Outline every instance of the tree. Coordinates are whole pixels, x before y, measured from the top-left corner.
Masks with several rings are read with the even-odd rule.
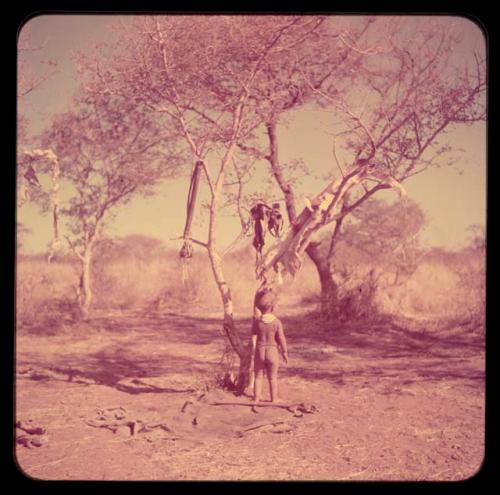
[[[61,207],[61,215],[67,219],[69,232],[66,238],[71,249],[80,261],[80,282],[77,290],[79,306],[84,317],[88,312],[92,301],[91,266],[95,246],[105,225],[111,218],[115,208],[130,201],[137,194],[152,194],[153,188],[161,179],[174,174],[178,163],[170,147],[171,143],[166,137],[165,131],[149,119],[139,103],[110,96],[96,96],[83,93],[77,99],[74,109],[54,118],[52,125],[41,137],[43,145],[52,148],[59,158],[61,176],[71,194],[70,200]]]
[[[224,329],[233,348],[243,362],[248,353],[235,328],[232,296],[224,275],[221,251],[216,238],[220,208],[224,200],[224,192],[229,171],[238,152],[238,145],[258,127],[260,119],[251,96],[263,77],[265,67],[278,66],[286,53],[308,36],[317,19],[297,16],[266,17],[193,16],[133,18],[129,24],[123,27],[118,49],[110,57],[102,53],[93,58],[81,58],[82,73],[87,76],[86,87],[97,94],[115,94],[142,102],[153,114],[167,116],[192,156],[192,162],[201,162],[210,194],[207,240],[185,239],[206,247],[224,310]]]
[[[43,46],[34,43],[30,26],[25,24],[19,35],[17,48],[18,60],[17,94],[18,110],[18,143],[26,143],[27,139],[27,127],[28,121],[25,114],[26,98],[57,72],[57,63],[51,60],[44,61],[40,63],[45,66],[43,70],[36,71],[32,69],[33,61],[33,55],[41,50]]]
[[[377,290],[401,285],[407,281],[416,270],[423,255],[418,237],[425,222],[425,216],[419,205],[407,197],[389,204],[373,197],[363,203],[347,217],[342,229],[333,236],[331,232],[325,232],[321,255],[325,257],[331,266],[332,277],[338,289],[338,298],[332,301],[323,301],[326,316],[332,316],[345,319],[353,316],[347,308],[355,293],[366,307],[358,307],[358,317],[361,311],[375,311],[374,298]]]
[[[248,354],[234,326],[232,296],[224,276],[221,252],[217,240],[218,219],[233,161],[246,157],[259,158],[262,148],[254,145],[263,127],[267,133],[269,149],[268,158],[274,175],[284,194],[292,225],[287,235],[267,251],[259,268],[260,275],[269,284],[287,272],[293,276],[300,267],[303,253],[315,254],[315,234],[323,227],[334,224],[334,233],[340,230],[344,218],[380,190],[394,188],[404,195],[402,182],[413,175],[424,171],[441,158],[447,147],[438,140],[450,126],[460,123],[468,124],[485,118],[484,97],[485,86],[484,61],[476,56],[474,68],[454,63],[455,50],[459,41],[445,21],[378,19],[361,19],[353,29],[343,26],[336,30],[340,19],[314,16],[190,16],[132,18],[122,29],[119,48],[82,59],[81,66],[89,90],[97,94],[114,94],[140,102],[155,115],[166,116],[191,154],[193,160],[202,164],[210,195],[207,240],[185,239],[206,247],[224,308],[224,331],[241,361],[240,386],[244,381]],[[297,214],[293,191],[287,183],[277,157],[276,124],[284,111],[314,98],[316,103],[331,110],[341,128],[335,138],[335,147],[342,150],[346,163],[320,193],[311,198],[309,206]],[[335,291],[330,268],[324,257],[317,257],[326,290]],[[235,170],[235,175],[241,186],[243,173]]]
[[[31,233],[31,229],[30,229],[19,222],[17,222],[16,227],[17,234],[16,239],[16,251],[18,255],[22,255],[23,253],[24,243],[24,239],[26,235]]]
[[[330,223],[334,224],[332,243],[341,228],[344,218],[380,190],[393,187],[405,195],[402,183],[410,177],[443,163],[449,147],[445,140],[445,132],[455,124],[467,125],[485,119],[485,61],[477,54],[470,54],[463,60],[456,59],[460,38],[446,20],[415,19],[389,20],[397,25],[399,31],[388,38],[376,21],[365,32],[364,45],[348,42],[354,52],[369,54],[358,67],[355,83],[349,87],[335,82],[324,88],[319,87],[309,74],[304,75],[309,81],[309,86],[319,99],[318,103],[334,112],[341,128],[334,138],[334,158],[341,172],[312,202],[316,204],[316,212],[303,211],[286,242],[270,252],[264,264],[265,271],[280,262],[292,273],[299,267],[302,254],[314,243],[313,236],[317,230]],[[336,300],[336,289],[328,263],[323,263],[321,281],[324,301]],[[336,149],[341,149],[348,165],[344,171],[337,159]]]
[[[120,238],[101,238],[100,242],[96,244],[96,261],[101,264],[105,265],[114,261],[119,261],[125,259],[135,259],[142,262],[146,262],[151,259],[168,253],[167,249],[163,242],[159,239],[152,237],[137,234],[133,234]]]
[[[41,50],[42,46],[33,43],[30,27],[25,25],[19,35],[18,42],[17,101],[17,203],[19,208],[29,200],[43,205],[46,209],[50,200],[53,205],[54,229],[54,237],[51,255],[58,242],[57,226],[58,204],[58,176],[59,172],[57,158],[50,149],[43,150],[34,148],[28,129],[29,120],[26,115],[27,100],[29,95],[38,89],[44,82],[55,74],[57,70],[57,63],[49,60],[40,63],[46,66],[43,70],[35,71],[32,67],[33,63],[32,56]],[[47,171],[50,167],[52,174],[52,189],[50,193],[43,190],[37,178],[37,172],[42,170]],[[22,224],[18,222],[17,231],[18,237],[23,235]]]
[[[468,241],[469,247],[472,251],[485,252],[486,248],[486,230],[484,225],[477,224],[473,224],[468,227],[469,235],[469,239]]]
[[[454,271],[458,276],[461,282],[462,288],[466,295],[462,308],[468,315],[469,321],[467,322],[471,329],[484,329],[485,323],[486,299],[486,231],[483,225],[474,224],[469,227],[470,235],[468,244],[459,254],[460,258],[460,262],[455,265]]]
[[[289,163],[285,165],[280,162],[279,155],[278,128],[280,122],[289,111],[314,102],[318,92],[323,88],[329,88],[341,93],[348,91],[349,85],[355,84],[355,76],[363,61],[363,57],[373,54],[373,50],[364,52],[354,48],[356,44],[362,43],[364,38],[369,35],[371,26],[375,21],[374,17],[336,18],[334,22],[324,17],[312,18],[312,26],[306,43],[295,44],[279,66],[266,68],[264,81],[253,96],[256,102],[257,111],[264,126],[267,140],[264,144],[264,149],[239,143],[240,148],[248,151],[255,156],[268,161],[272,175],[283,194],[289,222],[293,224],[297,219],[297,201],[293,180],[290,173],[294,167]],[[307,245],[305,251],[316,267],[320,281],[324,313],[330,306],[329,301],[336,300],[337,290],[326,255],[317,242],[312,242]],[[386,29],[386,35],[390,37],[390,29]]]

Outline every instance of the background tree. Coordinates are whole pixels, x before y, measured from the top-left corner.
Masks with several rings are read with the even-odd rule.
[[[27,130],[28,122],[26,116],[27,97],[58,71],[57,62],[50,60],[39,62],[45,69],[35,71],[32,66],[33,62],[33,55],[41,50],[43,46],[33,42],[33,37],[29,25],[25,25],[19,34],[17,48],[17,90],[18,120],[17,125],[18,146],[27,144],[28,139]]]
[[[155,185],[162,179],[174,175],[178,163],[170,149],[165,130],[150,120],[141,105],[136,102],[113,97],[82,94],[78,99],[73,110],[54,118],[52,126],[42,136],[43,145],[53,148],[59,159],[62,179],[71,195],[68,201],[61,208],[61,215],[66,218],[69,234],[66,238],[71,249],[80,261],[80,280],[77,292],[79,306],[83,315],[87,315],[92,299],[91,266],[95,246],[107,221],[111,219],[115,208],[126,203],[139,194],[151,194]]]
[[[123,259],[132,258],[142,262],[146,262],[152,258],[164,255],[167,255],[168,251],[162,240],[153,237],[137,234],[133,234],[118,238],[111,238],[102,236],[100,240],[96,245],[96,259],[99,263],[104,264]]]
[[[459,254],[460,258],[458,263],[455,264],[454,271],[458,276],[466,296],[463,304],[463,308],[467,313],[467,317],[468,321],[465,322],[471,330],[484,330],[485,326],[486,298],[486,234],[484,226],[478,225],[470,225],[470,235],[468,244]]]
[[[36,71],[32,68],[34,55],[42,49],[44,45],[34,44],[30,27],[26,24],[19,34],[17,48],[17,144],[16,148],[17,156],[17,204],[19,208],[28,201],[43,205],[44,208],[48,208],[48,204],[51,200],[53,204],[53,215],[57,215],[58,172],[57,159],[51,150],[41,150],[34,147],[33,137],[29,132],[29,120],[27,116],[27,109],[30,109],[29,96],[57,72],[57,63],[52,60],[47,60],[36,63],[45,67]],[[38,181],[37,172],[46,171],[51,168],[53,183],[51,192],[45,191]],[[18,238],[26,234],[27,231],[19,221],[16,229]],[[57,227],[55,228],[53,243],[57,243]]]
[[[31,229],[28,228],[21,223],[17,221],[16,228],[17,233],[16,238],[16,251],[18,255],[22,255],[23,254],[24,244],[24,239],[26,235],[31,233]]]
[[[417,203],[406,197],[390,204],[380,199],[370,198],[353,211],[346,219],[342,229],[334,233],[325,231],[324,242],[318,248],[331,266],[332,277],[338,289],[337,299],[333,301],[322,301],[326,316],[346,318],[354,316],[365,316],[367,311],[376,312],[375,297],[377,292],[400,286],[406,282],[416,270],[423,255],[419,240],[419,235],[425,223],[424,213]],[[359,303],[353,312],[353,301]]]

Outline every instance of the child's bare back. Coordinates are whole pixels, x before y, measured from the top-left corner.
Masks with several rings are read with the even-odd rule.
[[[270,388],[271,401],[275,403],[278,399],[278,388],[277,375],[279,367],[279,354],[281,353],[286,364],[288,360],[287,346],[282,323],[272,312],[274,307],[275,299],[274,294],[265,293],[255,304],[262,313],[260,319],[254,320],[252,331],[253,339],[255,347],[255,379],[254,398],[255,402],[261,401],[262,383],[264,372],[266,372]]]

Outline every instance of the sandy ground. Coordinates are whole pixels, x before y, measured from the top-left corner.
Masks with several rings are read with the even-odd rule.
[[[45,434],[31,434],[16,427],[17,436],[25,436],[27,445],[17,445],[15,457],[24,474],[39,479],[106,480],[460,480],[472,476],[482,464],[484,441],[484,338],[451,326],[386,322],[347,324],[337,327],[282,308],[283,319],[290,349],[290,363],[280,369],[281,395],[287,402],[313,404],[318,411],[308,413],[280,408],[259,408],[256,414],[249,407],[237,405],[212,405],[216,402],[249,402],[249,397],[237,398],[230,392],[211,387],[225,343],[217,316],[174,314],[102,314],[85,323],[56,329],[18,328],[16,346],[16,418],[22,426],[41,427]],[[249,330],[249,320],[240,322],[240,332]]]

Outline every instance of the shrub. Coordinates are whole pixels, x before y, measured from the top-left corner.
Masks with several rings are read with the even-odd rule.
[[[25,258],[18,261],[16,272],[16,321],[22,326],[37,327],[47,325],[57,325],[65,320],[74,318],[74,289],[77,278],[75,266],[68,262],[57,262],[49,264],[45,261],[34,259]]]

